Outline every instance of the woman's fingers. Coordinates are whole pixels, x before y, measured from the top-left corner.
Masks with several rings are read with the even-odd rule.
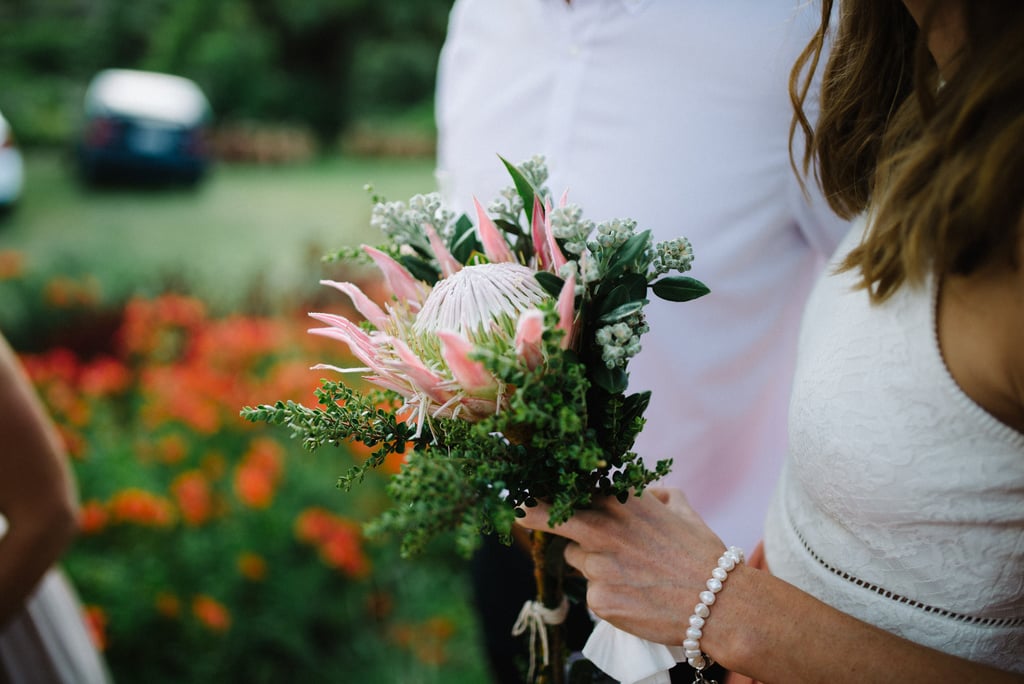
[[[594,534],[602,532],[602,518],[607,525],[607,515],[599,510],[577,510],[569,520],[553,528],[549,526],[550,506],[542,502],[538,502],[535,506],[519,508],[526,513],[524,517],[517,518],[516,523],[529,529],[552,533],[578,542],[582,539],[592,540],[596,538]]]
[[[586,554],[578,543],[574,542],[569,542],[564,551],[564,558],[569,565],[575,568],[588,579],[590,579],[584,569]]]

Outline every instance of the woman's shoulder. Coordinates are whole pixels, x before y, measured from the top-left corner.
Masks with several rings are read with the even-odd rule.
[[[969,275],[948,275],[942,278],[938,307],[937,334],[945,363],[956,381],[968,395],[997,418],[1019,432],[1024,433],[1024,239],[1018,239],[1016,258],[1011,265],[1002,260],[979,269]],[[1018,234],[1024,233],[1024,226],[1018,226]]]

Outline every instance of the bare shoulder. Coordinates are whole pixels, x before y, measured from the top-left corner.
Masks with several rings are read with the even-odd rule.
[[[963,390],[976,402],[1003,422],[1024,433],[1024,238],[1020,242],[1015,268],[1001,264],[990,266],[968,276],[947,276],[942,280],[938,310],[938,335],[943,357],[950,372]]]

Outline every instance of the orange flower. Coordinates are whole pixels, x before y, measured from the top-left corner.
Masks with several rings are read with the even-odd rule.
[[[278,442],[265,438],[259,438],[252,441],[248,450],[235,470],[234,485],[235,492],[242,503],[253,508],[267,508],[272,502],[283,469],[282,460],[282,450]]]
[[[156,611],[165,618],[172,619],[176,618],[180,615],[181,605],[179,598],[175,595],[167,592],[161,592],[157,594],[154,604]]]
[[[243,463],[236,468],[234,482],[234,489],[240,501],[248,507],[262,509],[269,507],[273,500],[275,492],[274,480],[262,469]]]
[[[224,605],[208,595],[202,594],[194,597],[192,603],[192,612],[201,623],[210,630],[216,632],[226,632],[231,626],[231,617],[227,609]]]
[[[122,362],[112,358],[103,356],[82,367],[79,383],[82,392],[87,395],[94,396],[107,396],[123,392],[129,385],[131,378],[128,370]]]
[[[175,464],[180,462],[184,459],[188,452],[188,444],[183,436],[177,433],[172,433],[161,436],[157,441],[156,446],[157,454],[161,461],[168,464]]]
[[[319,544],[329,536],[332,525],[332,514],[324,508],[315,507],[304,510],[296,519],[295,530],[296,537],[301,541],[311,544]]]
[[[16,250],[7,249],[5,250],[0,250],[0,281],[14,279],[19,277],[23,274],[25,258],[23,253]]]
[[[116,522],[131,523],[145,526],[160,527],[170,526],[174,519],[173,507],[168,500],[141,489],[135,488],[129,488],[119,492],[113,496],[108,505],[112,519]]]
[[[280,475],[282,470],[283,450],[278,442],[270,438],[262,437],[251,440],[249,449],[244,456],[245,461],[264,472],[271,478],[276,480]]]
[[[354,578],[365,577],[369,572],[370,568],[368,559],[364,553],[360,543],[360,537],[358,531],[347,525],[338,524],[331,532],[330,536],[319,547],[321,557],[326,564],[337,569]]]
[[[267,571],[267,564],[264,558],[257,554],[250,552],[245,552],[240,555],[238,559],[238,568],[240,573],[246,578],[252,581],[261,581],[265,578]]]
[[[108,521],[108,514],[102,503],[96,500],[88,500],[83,503],[80,509],[79,516],[79,528],[82,534],[88,535],[97,534],[103,530],[106,526]]]
[[[295,522],[295,534],[299,540],[317,547],[320,556],[325,564],[341,571],[353,578],[365,577],[370,572],[370,564],[361,544],[361,536],[358,525],[346,519],[336,516],[321,508],[309,508],[302,512]]]
[[[202,302],[196,299],[169,294],[153,300],[138,298],[130,300],[126,305],[124,311],[124,321],[118,333],[121,347],[127,354],[147,356],[153,355],[164,356],[176,354],[179,350],[175,349],[176,335],[182,331],[187,332],[197,328],[206,320],[206,310]]]
[[[106,631],[108,620],[106,613],[100,606],[94,605],[86,605],[83,609],[83,618],[85,625],[90,637],[97,649],[104,650],[108,647],[108,641]]]
[[[43,292],[43,296],[46,303],[51,306],[57,308],[69,308],[75,298],[76,285],[72,279],[62,276],[58,276],[49,281],[45,286]]]
[[[201,471],[191,470],[182,473],[175,478],[171,485],[171,492],[176,500],[184,521],[191,526],[198,526],[207,521],[212,515],[213,505],[209,482]]]

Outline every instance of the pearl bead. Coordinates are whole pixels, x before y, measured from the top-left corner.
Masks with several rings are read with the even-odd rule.
[[[708,606],[713,605],[715,601],[715,595],[712,591],[707,590],[700,592],[699,597],[700,601],[704,604]]]
[[[687,661],[698,658],[703,656],[703,653],[699,650],[694,651],[684,651]]]
[[[728,572],[724,569],[720,567],[715,567],[712,571],[712,577],[720,581],[724,582],[728,576]]]
[[[703,628],[705,623],[705,619],[697,615],[693,615],[689,618],[689,622],[691,626],[699,628]]]
[[[688,651],[697,650],[699,651],[700,645],[699,640],[695,640],[689,638],[683,641],[683,648]]]
[[[694,614],[705,619],[709,617],[710,611],[707,605],[703,603],[698,603],[694,609]]]
[[[727,571],[730,571],[734,569],[736,564],[734,560],[724,554],[718,561],[718,567],[722,568]]]
[[[688,659],[688,663],[692,668],[700,670],[706,667],[706,662],[703,656],[699,656],[697,657]]]
[[[723,587],[723,585],[721,581],[712,577],[706,583],[707,588],[714,593],[717,593],[721,591]]]
[[[686,631],[686,636],[691,639],[698,640],[702,637],[702,631],[695,627],[689,627]]]

